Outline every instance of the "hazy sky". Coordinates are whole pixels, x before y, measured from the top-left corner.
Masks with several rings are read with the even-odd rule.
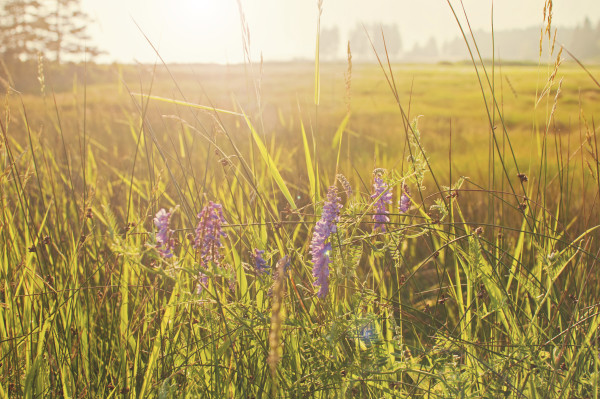
[[[243,53],[240,17],[236,0],[82,0],[83,8],[96,21],[88,27],[94,44],[109,53],[100,60],[127,62],[154,62],[156,57],[134,21],[157,47],[162,57],[168,62],[204,62],[233,63],[243,61]],[[346,41],[349,31],[359,23],[396,23],[399,27],[405,50],[412,47],[415,42],[423,43],[432,36],[440,43],[458,35],[459,31],[449,6],[445,0],[323,0],[322,28],[338,25],[342,41]],[[317,0],[240,0],[250,32],[250,47],[253,59],[257,60],[262,52],[264,60],[287,60],[295,58],[314,58],[317,11]],[[494,5],[494,29],[504,29],[542,25],[544,0],[495,0]],[[554,0],[553,25],[574,26],[588,16],[594,24],[600,19],[600,0]],[[490,29],[492,0],[463,0],[473,29]],[[456,0],[451,2],[458,10],[460,3]]]

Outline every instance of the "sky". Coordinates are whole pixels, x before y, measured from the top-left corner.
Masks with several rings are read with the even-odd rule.
[[[166,62],[193,63],[238,63],[244,61],[242,33],[238,0],[82,0],[82,9],[95,20],[87,27],[93,44],[106,52],[98,61],[131,63],[136,62],[151,63],[157,60],[156,54],[144,36],[149,39]],[[321,29],[338,26],[342,42],[347,41],[350,31],[358,24],[398,24],[404,48],[409,50],[416,43],[423,44],[432,36],[440,44],[459,35],[457,24],[446,0],[323,0],[321,20]],[[260,60],[261,54],[265,61],[283,61],[297,59],[314,59],[318,13],[317,0],[239,0],[250,34],[250,51],[253,61]],[[494,29],[498,30],[542,26],[544,0],[497,0],[493,2]],[[571,27],[581,23],[587,16],[595,25],[600,19],[600,0],[553,0],[553,25]],[[492,18],[492,0],[462,0],[472,28],[490,30]],[[450,0],[457,11],[461,8],[458,0]],[[345,46],[340,45],[340,57]]]

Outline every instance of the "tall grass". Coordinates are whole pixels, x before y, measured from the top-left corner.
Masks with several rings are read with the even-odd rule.
[[[403,96],[395,67],[380,53],[381,81],[387,83],[404,131],[395,130],[393,153],[378,143],[370,153],[354,158],[372,139],[353,130],[353,119],[362,113],[350,92],[354,70],[348,66],[345,98],[348,108],[330,132],[323,127],[325,80],[316,54],[313,112],[300,107],[298,122],[279,114],[282,129],[287,125],[293,134],[272,134],[266,126],[261,83],[252,66],[247,74],[257,105],[235,100],[231,108],[188,100],[178,84],[178,100],[154,94],[155,72],[148,84],[128,88],[132,106],[114,104],[112,109],[96,106],[92,97],[76,87],[68,103],[50,95],[50,82],[45,81],[46,96],[29,107],[18,93],[8,92],[1,122],[0,317],[0,397],[488,397],[536,397],[597,398],[599,385],[598,246],[600,177],[597,128],[581,103],[570,133],[557,134],[556,119],[569,78],[559,79],[562,66],[558,46],[546,73],[540,61],[540,84],[531,100],[531,135],[513,137],[504,106],[507,98],[502,66],[479,59],[468,23],[449,2],[471,52],[481,95],[480,112],[488,120],[488,147],[457,144],[453,123],[447,123],[449,153],[428,150],[426,131],[411,98]],[[343,205],[335,230],[329,237],[329,295],[319,299],[312,272],[311,238],[324,206],[325,187],[336,185]],[[209,260],[197,246],[199,214],[211,201],[222,205],[224,216],[222,247],[212,244]],[[161,208],[173,210],[169,225],[173,256],[164,258],[153,218]],[[385,193],[373,195],[376,176],[394,196],[387,215],[375,215]],[[269,272],[256,267],[255,249],[262,250]],[[455,169],[475,168],[485,171],[462,177]],[[383,228],[374,228],[374,216],[389,216]],[[473,164],[464,159],[468,151],[482,153]],[[118,118],[122,129],[116,132],[106,118]],[[408,191],[408,211],[397,205]],[[243,42],[249,59],[249,35]]]

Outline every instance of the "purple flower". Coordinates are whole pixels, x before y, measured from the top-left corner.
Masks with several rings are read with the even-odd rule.
[[[373,326],[369,324],[368,324],[361,327],[358,335],[360,340],[364,342],[366,346],[370,346],[377,338],[377,333]]]
[[[197,216],[199,218],[199,222],[196,228],[193,248],[200,252],[200,263],[203,268],[207,269],[212,262],[219,266],[221,259],[220,249],[222,246],[221,241],[221,237],[226,237],[226,233],[222,231],[221,225],[225,222],[221,205],[210,201]],[[200,283],[206,283],[207,277],[204,273],[200,273]]]
[[[399,211],[402,213],[406,213],[409,209],[411,205],[410,193],[409,190],[407,186],[403,184],[403,188],[401,198],[399,202]]]
[[[331,186],[328,190],[327,199],[324,205],[321,218],[316,224],[314,229],[310,247],[313,265],[313,276],[317,279],[313,285],[320,286],[317,296],[324,299],[328,292],[328,283],[330,256],[332,248],[330,243],[325,243],[331,234],[336,232],[336,222],[339,221],[339,212],[341,208],[340,199],[337,195],[337,191],[335,186]]]
[[[156,233],[155,237],[157,245],[157,249],[161,256],[165,258],[169,258],[173,256],[171,251],[174,247],[174,240],[170,237],[173,231],[169,229],[169,223],[172,212],[171,211],[167,212],[163,207],[156,214],[154,218],[154,222],[155,226],[158,230]]]
[[[338,174],[337,176],[336,174],[336,180],[338,180],[341,184],[345,192],[347,198],[349,198],[352,196],[353,192],[352,188],[349,182],[346,177],[342,174]]]
[[[208,276],[202,272],[199,272],[198,279],[198,285],[196,289],[197,294],[201,294],[203,287],[207,285],[208,281]]]
[[[255,269],[258,274],[268,274],[269,272],[269,268],[266,261],[263,257],[265,251],[264,250],[254,249],[254,253],[252,255],[254,262]]]
[[[377,199],[374,204],[375,214],[373,215],[374,225],[374,230],[379,229],[383,232],[387,231],[385,224],[390,221],[389,217],[387,216],[389,213],[386,208],[386,204],[391,204],[392,200],[392,193],[389,189],[388,184],[379,176],[375,176],[373,187],[374,192],[371,196],[372,199]]]

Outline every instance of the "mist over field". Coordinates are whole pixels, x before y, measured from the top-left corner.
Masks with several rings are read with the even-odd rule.
[[[249,0],[238,2],[234,0],[177,0],[172,2],[132,0],[123,1],[109,0],[101,2],[83,0],[81,8],[95,18],[95,22],[89,25],[89,33],[95,43],[107,52],[101,59],[105,62],[117,61],[128,63],[135,61],[149,63],[156,62],[156,55],[146,42],[145,35],[152,41],[165,61],[181,63],[244,63],[245,56],[241,38],[240,9],[250,33],[250,56],[253,61],[286,61],[314,59],[316,24],[319,14],[316,1],[303,1]],[[346,44],[350,41],[351,47],[365,49],[355,52],[355,61],[375,62],[364,32],[363,25],[376,41],[382,28],[391,28],[398,33],[401,50],[393,55],[400,61],[429,61],[467,59],[468,53],[462,44],[462,36],[451,8],[446,1],[378,0],[368,5],[359,0],[329,0],[323,2],[320,18],[323,42],[322,55],[323,60],[346,58]],[[536,48],[544,21],[543,10],[545,4],[543,0],[523,1],[515,0],[492,1],[464,0],[464,12],[460,2],[454,3],[457,18],[464,23],[467,14],[472,31],[490,33],[494,30],[498,35],[512,41],[513,47],[500,42],[497,57],[510,61],[515,53],[522,59],[538,61]],[[600,20],[600,3],[592,0],[554,2],[552,12],[553,28],[559,28],[559,44],[572,45],[571,30],[585,27],[587,19],[594,30]],[[487,47],[492,43],[487,37],[479,43]],[[597,41],[585,45],[597,48]],[[522,48],[524,39],[529,45],[526,50]],[[437,56],[432,46],[433,42],[437,48]]]

